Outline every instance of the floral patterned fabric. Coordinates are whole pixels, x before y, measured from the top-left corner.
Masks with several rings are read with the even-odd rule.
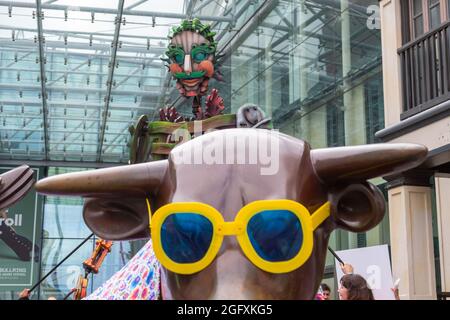
[[[160,265],[154,254],[151,239],[124,267],[90,295],[85,298],[85,300],[155,300],[160,299]]]

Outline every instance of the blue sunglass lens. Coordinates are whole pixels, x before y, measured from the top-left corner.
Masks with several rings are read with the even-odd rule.
[[[274,262],[286,261],[295,257],[300,250],[303,242],[303,235],[301,223],[296,215],[290,211],[286,210],[265,210],[253,216],[249,221],[247,227],[247,233],[254,249],[260,257],[267,261]]]
[[[193,263],[199,261],[204,257],[210,246],[213,234],[213,225],[207,218],[201,215],[193,213],[177,213],[169,216],[165,219],[161,227],[161,240],[163,249],[167,256],[176,263]]]

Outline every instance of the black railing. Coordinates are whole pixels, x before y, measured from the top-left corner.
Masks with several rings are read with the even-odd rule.
[[[447,23],[438,28],[427,33],[411,42],[408,43],[398,50],[401,62],[401,73],[403,104],[403,112],[400,119],[404,119],[436,105],[450,98],[450,22]]]
[[[438,300],[447,300],[447,298],[450,298],[450,292],[439,292],[437,295]]]

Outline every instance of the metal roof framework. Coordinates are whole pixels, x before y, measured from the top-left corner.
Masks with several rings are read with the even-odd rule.
[[[171,1],[171,6],[167,12],[156,11],[161,7],[156,0],[138,0],[92,1],[93,7],[81,6],[75,1],[22,0],[18,1],[0,1],[0,14],[3,18],[0,27],[0,159],[19,163],[25,160],[47,163],[73,163],[78,161],[102,166],[106,163],[123,163],[128,161],[128,128],[142,114],[148,114],[158,109],[162,91],[168,82],[166,69],[160,58],[166,49],[168,29],[185,18],[192,17],[199,6],[202,12],[209,8],[211,15],[195,15],[205,22],[231,24],[234,19],[230,11],[225,12],[226,6],[234,1],[185,0]]]

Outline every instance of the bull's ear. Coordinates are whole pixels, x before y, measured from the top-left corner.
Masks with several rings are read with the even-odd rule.
[[[331,215],[337,227],[353,232],[364,232],[376,226],[383,219],[385,212],[385,203],[383,195],[378,188],[370,183],[366,182],[365,183],[342,185],[336,185],[332,187],[329,193],[329,200],[331,204]]]
[[[86,224],[96,235],[105,240],[127,240],[147,238],[150,236],[148,211],[147,206],[146,199],[141,197],[139,198],[123,197],[125,198],[86,198],[83,209],[83,217]]]

